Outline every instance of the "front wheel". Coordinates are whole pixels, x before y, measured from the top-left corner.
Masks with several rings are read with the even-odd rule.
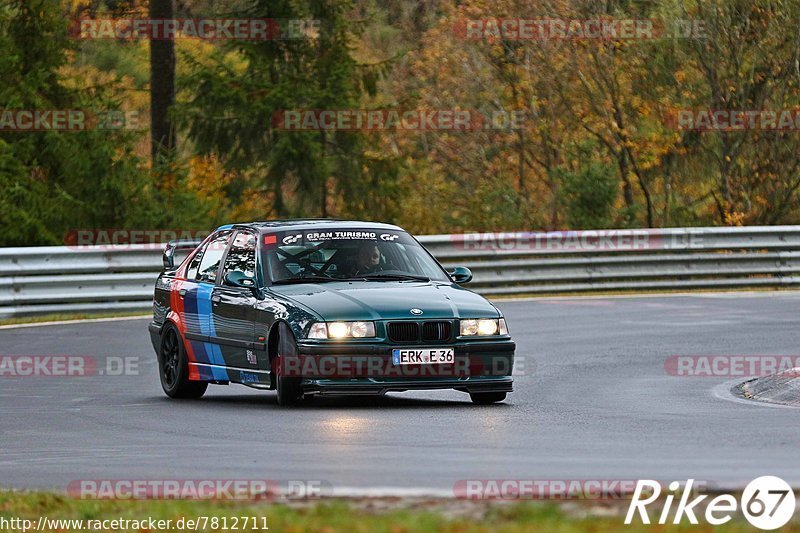
[[[501,402],[506,399],[507,393],[505,392],[488,392],[486,393],[470,393],[470,397],[473,403],[479,405],[485,405],[494,403]]]
[[[303,398],[303,393],[301,383],[302,377],[290,377],[286,376],[287,359],[292,358],[297,356],[297,347],[294,336],[289,327],[284,323],[280,323],[278,332],[277,355],[273,360],[273,371],[275,375],[275,385],[277,396],[278,404],[284,406],[298,404]]]
[[[206,390],[209,383],[197,381],[189,381],[188,361],[184,344],[175,326],[169,324],[163,329],[158,357],[160,380],[165,394],[172,398],[194,399],[202,397]]]

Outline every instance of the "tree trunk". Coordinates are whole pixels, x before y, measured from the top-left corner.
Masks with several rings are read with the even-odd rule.
[[[630,225],[634,222],[633,214],[634,206],[633,188],[629,178],[629,169],[624,151],[612,154],[616,157],[618,164],[621,178],[623,182],[623,197],[628,212],[626,215],[626,223]]]
[[[174,40],[170,39],[151,40],[150,46],[151,148],[152,163],[154,167],[162,156],[171,154],[176,147],[174,130],[167,113],[175,100],[175,61]],[[162,20],[174,18],[174,9],[173,0],[149,0],[149,18]]]
[[[328,213],[327,205],[328,201],[328,175],[323,175],[321,182],[320,200],[321,214],[321,218],[328,218]],[[324,163],[326,158],[326,133],[324,130],[320,132],[320,139],[322,150],[323,170],[325,167]]]

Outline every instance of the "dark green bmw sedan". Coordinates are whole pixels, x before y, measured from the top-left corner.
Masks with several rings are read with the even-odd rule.
[[[515,345],[499,310],[480,295],[461,287],[473,278],[469,270],[461,266],[448,273],[416,239],[397,226],[387,224],[326,220],[285,220],[221,226],[201,243],[171,241],[164,252],[164,270],[155,284],[154,315],[149,329],[158,360],[162,388],[172,398],[201,398],[209,384],[238,383],[260,389],[275,389],[280,405],[292,404],[315,395],[372,395],[415,390],[454,389],[468,393],[473,402],[483,404],[503,401],[511,390]],[[193,250],[176,266],[175,252],[182,247]]]

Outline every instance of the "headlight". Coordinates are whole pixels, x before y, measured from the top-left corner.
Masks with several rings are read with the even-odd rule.
[[[328,324],[328,336],[332,338],[342,338],[347,336],[348,331],[348,327],[346,323],[342,322],[334,322]]]
[[[499,329],[497,320],[492,320],[482,319],[478,321],[478,335],[493,335],[497,333]]]
[[[357,338],[371,337],[375,336],[374,325],[370,322],[353,322],[350,326],[350,336]]]
[[[375,337],[375,327],[374,322],[360,321],[344,322],[338,321],[328,323],[318,322],[311,325],[308,336],[309,339],[330,339]]]
[[[460,320],[460,332],[461,336],[476,335],[478,331],[477,320],[471,319],[465,320]]]
[[[504,319],[462,319],[460,322],[460,336],[481,336],[504,335],[508,335],[507,327]]]
[[[313,323],[310,328],[308,338],[313,339],[327,339],[327,329],[325,323]]]

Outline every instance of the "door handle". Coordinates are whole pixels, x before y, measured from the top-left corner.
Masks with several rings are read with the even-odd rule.
[[[212,303],[217,304],[221,301],[221,296],[217,296],[219,295],[215,296],[211,296],[213,297],[211,299]]]
[[[180,289],[178,292],[180,297],[184,297],[186,294],[186,289]]]

